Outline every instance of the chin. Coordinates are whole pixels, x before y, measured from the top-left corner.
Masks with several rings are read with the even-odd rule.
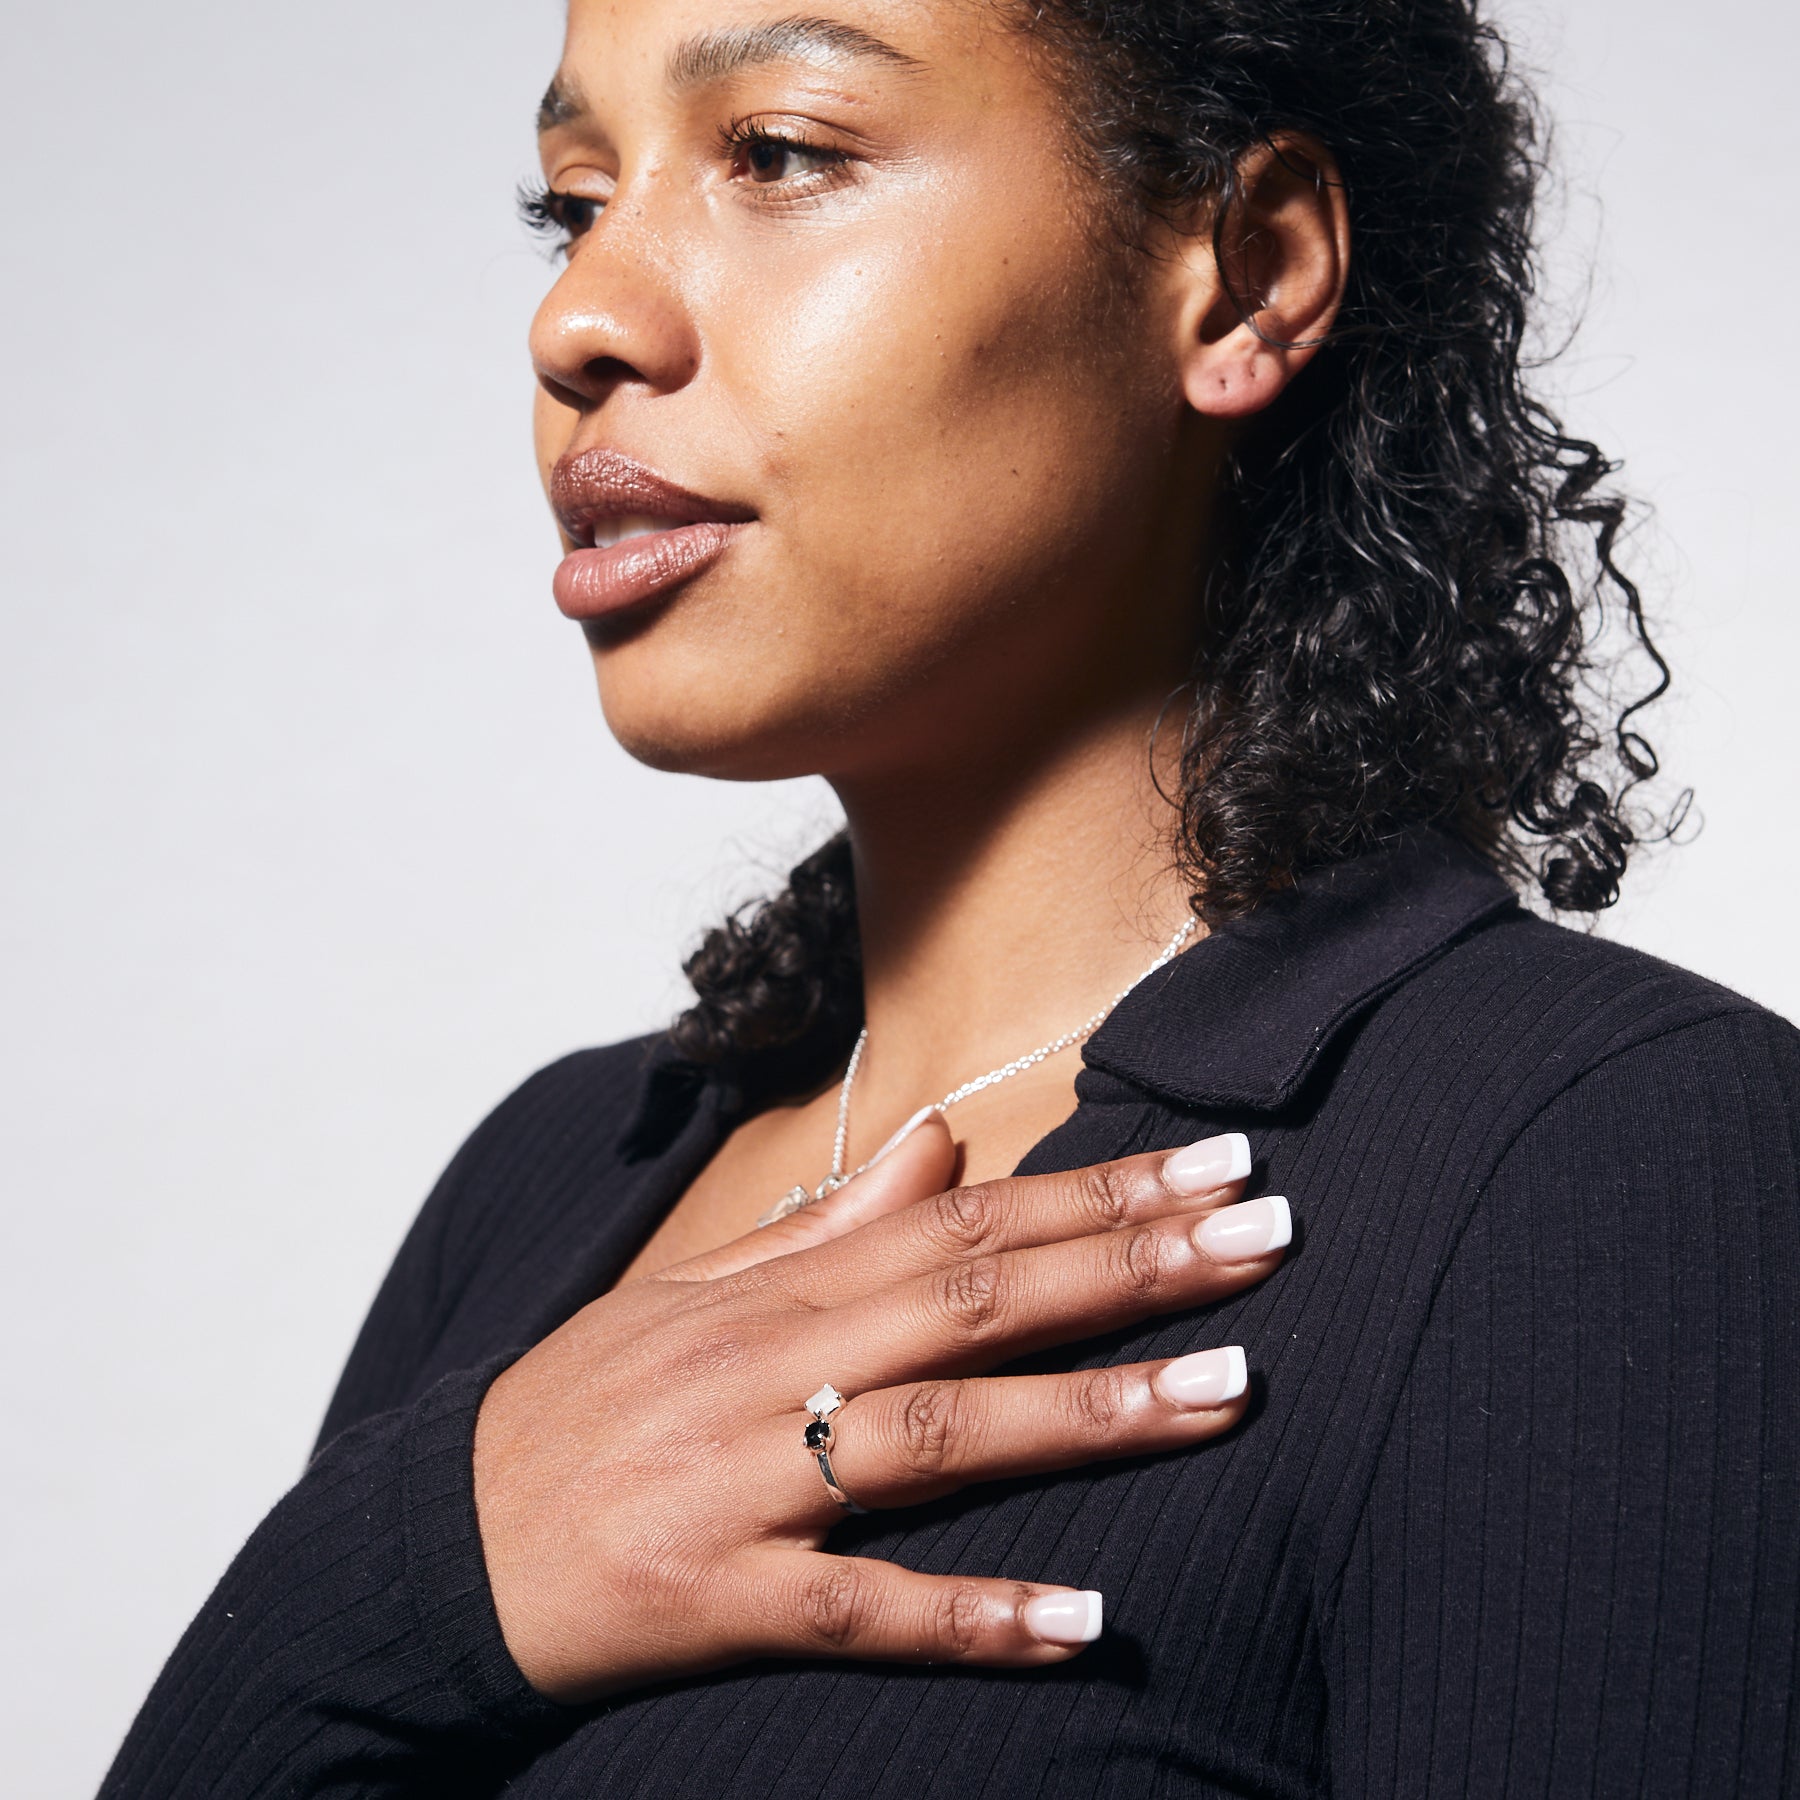
[[[924,672],[911,665],[931,662],[867,627],[818,629],[817,610],[792,600],[783,629],[759,628],[754,607],[736,605],[695,606],[686,595],[687,604],[662,609],[628,633],[588,633],[599,697],[607,726],[632,758],[657,770],[741,782],[785,780],[832,772],[865,762],[874,745],[892,739],[896,712],[909,713]]]
[[[744,707],[742,694],[696,701],[692,685],[611,681],[604,669],[599,676],[602,708],[609,730],[633,759],[659,771],[743,782],[786,780],[818,773],[829,761],[816,729],[777,706]]]

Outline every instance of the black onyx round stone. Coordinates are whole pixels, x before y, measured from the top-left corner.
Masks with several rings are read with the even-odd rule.
[[[829,1447],[832,1440],[832,1428],[828,1422],[819,1420],[809,1423],[805,1428],[804,1436],[806,1447],[815,1451]]]

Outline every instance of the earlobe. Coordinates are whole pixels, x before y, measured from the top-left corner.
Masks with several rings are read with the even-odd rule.
[[[1192,358],[1185,388],[1189,406],[1203,415],[1223,419],[1248,416],[1270,405],[1286,385],[1294,370],[1289,368],[1284,351],[1259,342],[1247,327],[1239,326],[1223,342],[1201,347],[1200,354]],[[1239,333],[1250,341],[1240,342]]]
[[[1326,339],[1342,301],[1349,267],[1348,212],[1343,185],[1330,154],[1311,139],[1283,133],[1249,152],[1239,161],[1237,187],[1223,219],[1212,220],[1184,240],[1180,262],[1186,287],[1181,308],[1179,356],[1183,391],[1189,405],[1202,415],[1226,420],[1250,415],[1270,405]]]

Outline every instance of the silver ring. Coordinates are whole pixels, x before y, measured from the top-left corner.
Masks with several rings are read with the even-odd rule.
[[[845,1404],[845,1398],[828,1382],[802,1404],[813,1417],[803,1431],[805,1448],[815,1459],[827,1490],[831,1496],[848,1514],[861,1515],[867,1510],[852,1500],[837,1481],[829,1456],[835,1445],[835,1434],[829,1418]]]

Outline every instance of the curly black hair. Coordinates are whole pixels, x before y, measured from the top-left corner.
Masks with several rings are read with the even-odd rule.
[[[1613,560],[1626,503],[1605,485],[1615,468],[1592,443],[1569,435],[1529,387],[1525,336],[1535,289],[1534,206],[1541,169],[1538,109],[1474,0],[1010,0],[1067,80],[1082,144],[1121,213],[1143,219],[1202,204],[1224,232],[1246,151],[1307,135],[1335,156],[1350,206],[1353,257],[1344,307],[1326,345],[1235,451],[1226,475],[1230,546],[1195,597],[1202,642],[1183,737],[1177,852],[1201,918],[1216,926],[1306,870],[1427,824],[1455,835],[1560,910],[1595,912],[1615,901],[1630,848],[1643,832],[1629,797],[1658,767],[1632,717],[1669,685],[1634,586]],[[698,999],[672,1029],[677,1050],[694,1062],[739,1062],[778,1049],[788,1078],[823,1077],[845,1052],[860,1013],[854,886],[848,845],[840,835],[798,866],[787,891],[712,930],[685,967]],[[1653,672],[1648,691],[1604,724],[1589,704],[1596,630],[1615,611]]]

